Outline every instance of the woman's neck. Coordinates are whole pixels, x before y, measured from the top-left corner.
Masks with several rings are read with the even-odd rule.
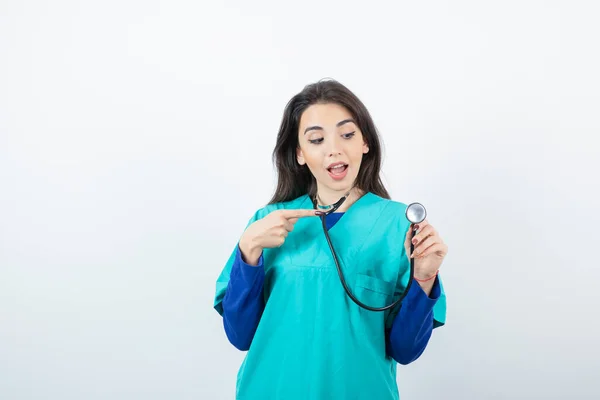
[[[335,203],[338,201],[350,191],[350,192],[347,198],[336,212],[344,212],[357,200],[364,194],[363,191],[356,187],[351,188],[353,189],[346,189],[337,191],[326,188],[318,188],[317,195],[317,201],[319,205],[330,205]]]

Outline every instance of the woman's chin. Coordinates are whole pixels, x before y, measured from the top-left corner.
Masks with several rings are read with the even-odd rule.
[[[357,180],[355,176],[346,175],[343,179],[339,180],[333,179],[329,176],[325,176],[324,179],[318,180],[317,179],[318,187],[321,191],[338,192],[345,192],[353,188],[353,183]]]

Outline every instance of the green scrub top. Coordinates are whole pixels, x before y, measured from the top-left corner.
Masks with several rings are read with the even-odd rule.
[[[252,342],[237,375],[236,400],[301,399],[344,399],[386,400],[399,398],[396,376],[396,362],[385,353],[385,329],[391,327],[399,307],[383,312],[368,311],[355,304],[344,291],[319,218],[300,218],[281,247],[263,250],[265,274],[264,288],[265,308]],[[328,231],[349,288],[360,301],[374,307],[381,307],[393,302],[407,285],[410,273],[410,262],[403,245],[410,224],[405,215],[407,205],[380,197],[369,192],[352,204],[342,218]],[[255,213],[248,225],[277,209],[313,209],[313,203],[307,194],[288,202],[268,205]],[[217,280],[214,307],[220,313],[235,254],[234,250]],[[439,326],[446,322],[446,296],[442,286],[441,294],[434,308],[434,325]]]

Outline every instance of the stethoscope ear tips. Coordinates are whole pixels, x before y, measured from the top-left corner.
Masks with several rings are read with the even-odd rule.
[[[426,219],[427,213],[425,207],[421,204],[417,202],[408,205],[406,212],[406,217],[411,223],[416,224],[420,223]]]

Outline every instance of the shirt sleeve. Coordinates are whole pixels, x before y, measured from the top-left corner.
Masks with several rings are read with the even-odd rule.
[[[405,365],[417,360],[425,350],[434,328],[434,308],[441,295],[441,288],[439,279],[437,276],[429,296],[424,292],[418,282],[414,281],[411,285],[408,293],[404,299],[398,313],[394,318],[391,328],[386,334],[386,353],[399,363]]]
[[[238,245],[226,290],[222,302],[222,312],[224,328],[229,341],[239,350],[248,350],[257,328],[265,306],[263,292],[265,273],[262,253],[256,266],[247,265],[242,258],[240,249]]]

